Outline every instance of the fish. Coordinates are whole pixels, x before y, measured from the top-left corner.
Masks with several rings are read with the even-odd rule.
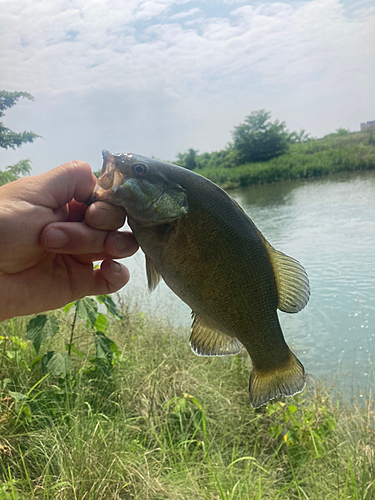
[[[192,322],[189,342],[192,350],[197,356],[223,356],[237,354],[245,348],[251,358],[252,366],[249,383],[250,405],[257,408],[276,398],[289,397],[303,391],[306,383],[305,368],[286,343],[278,318],[277,309],[287,313],[297,313],[305,307],[310,297],[309,280],[304,267],[297,261],[272,247],[241,207],[223,189],[197,173],[176,165],[133,153],[114,154],[103,150],[103,168],[89,203],[99,200],[123,207],[127,213],[128,223],[146,257],[146,270],[149,290],[153,291],[162,278],[172,291],[192,309]]]

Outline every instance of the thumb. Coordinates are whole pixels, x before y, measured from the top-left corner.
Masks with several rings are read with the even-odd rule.
[[[19,191],[19,198],[24,197],[29,202],[53,209],[62,207],[69,203],[73,198],[79,202],[83,202],[91,195],[96,183],[96,179],[87,163],[82,161],[71,161],[37,176],[28,178],[24,190]]]

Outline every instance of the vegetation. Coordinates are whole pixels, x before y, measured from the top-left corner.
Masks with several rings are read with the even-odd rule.
[[[277,119],[273,124],[270,120],[270,112],[260,111],[256,111],[247,116],[244,123],[235,127],[232,133],[233,141],[233,148],[237,154],[239,164],[243,164],[249,162],[263,162],[279,156],[283,154],[288,150],[290,135],[287,130],[284,122],[280,123]]]
[[[374,130],[362,132],[352,133],[344,136],[333,134],[322,139],[310,141],[306,143],[291,145],[287,154],[263,163],[250,163],[229,169],[224,167],[218,168],[204,168],[198,172],[225,188],[230,188],[288,180],[318,177],[345,171],[351,171],[366,170],[375,168],[375,135]]]
[[[205,153],[198,155],[198,151],[191,149],[186,153],[182,154],[178,154],[177,164],[190,170],[199,169],[232,168],[250,162],[264,162],[284,154],[288,151],[290,144],[306,142],[313,139],[303,130],[290,133],[286,128],[285,122],[280,123],[278,120],[272,123],[270,119],[271,113],[264,110],[259,110],[253,112],[245,118],[244,123],[235,127],[232,136],[233,142],[228,144],[225,149],[217,152]]]
[[[182,154],[180,153],[178,156],[178,163],[183,166],[189,170],[193,170],[197,167],[196,158],[198,151],[191,149],[186,153]]]
[[[19,133],[14,132],[8,128],[0,121],[0,147],[6,149],[10,148],[15,149],[22,146],[25,143],[31,143],[40,136],[30,131],[26,131]],[[7,166],[4,171],[0,171],[0,186],[14,180],[18,179],[20,175],[25,175],[30,173],[31,168],[30,159],[20,160],[17,164],[11,166]],[[4,111],[14,106],[20,98],[25,98],[29,100],[34,100],[33,96],[26,92],[14,92],[0,91],[0,118],[4,116]]]
[[[135,307],[122,306],[122,313],[110,302],[100,297],[101,306],[91,299],[82,303],[78,301],[63,310],[47,314],[43,323],[40,315],[32,318],[18,318],[0,323],[0,499],[105,499],[191,500],[278,499],[354,499],[369,500],[375,498],[375,404],[369,397],[366,406],[344,404],[321,385],[314,387],[310,380],[308,392],[255,411],[249,407],[247,389],[250,366],[247,354],[224,358],[198,358],[189,349],[186,334],[155,318],[148,317]],[[43,362],[50,352],[65,353],[70,365],[59,371]],[[112,312],[109,318],[100,310]]]
[[[375,168],[375,130],[351,133],[342,127],[335,132],[320,139],[313,139],[303,129],[299,132],[288,132],[284,124],[277,121],[273,123],[269,120],[270,114],[262,110],[253,113],[246,118],[245,123],[235,128],[233,135],[233,143],[229,144],[225,150],[200,154],[191,148],[188,154],[180,154],[177,164],[192,169],[227,189],[237,187],[296,179],[301,179],[326,175],[343,171],[365,170]]]

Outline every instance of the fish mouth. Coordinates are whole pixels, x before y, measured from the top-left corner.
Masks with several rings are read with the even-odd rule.
[[[108,195],[114,195],[118,189],[125,181],[125,177],[115,165],[115,159],[113,154],[106,150],[102,150],[103,163],[101,172],[91,196],[85,202],[86,206],[98,200],[108,198]]]
[[[112,153],[111,153],[107,150],[102,150],[103,163],[101,171],[101,177],[105,172],[107,168],[108,164],[108,163],[113,165],[114,163],[114,158]]]
[[[106,150],[102,151],[103,160],[103,164],[100,177],[99,176],[98,183],[99,187],[105,190],[111,189],[115,192],[118,188],[124,181],[124,176],[116,166],[115,161],[114,155]]]

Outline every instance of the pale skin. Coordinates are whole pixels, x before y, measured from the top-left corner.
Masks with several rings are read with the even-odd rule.
[[[126,214],[123,209],[99,201],[87,207],[83,202],[89,198],[95,186],[96,180],[88,164],[80,160],[66,163],[44,174],[32,177],[26,177],[0,187],[0,321],[14,317],[55,309],[85,296],[112,293],[123,287],[129,280],[128,268],[113,260],[130,256],[137,251],[138,245],[132,233],[117,231],[124,223]],[[101,261],[100,268],[94,269],[95,261]]]

